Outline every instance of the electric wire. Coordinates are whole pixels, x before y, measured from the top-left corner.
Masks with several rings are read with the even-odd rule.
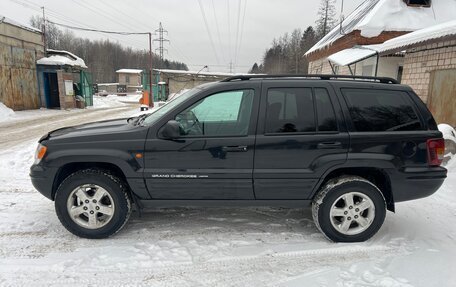
[[[203,17],[203,18],[207,33],[208,33],[209,39],[214,53],[216,61],[219,65],[220,62],[219,59],[214,43],[209,27],[207,20],[207,18],[205,14],[203,4],[202,6],[201,0],[198,0],[199,5],[201,13]]]

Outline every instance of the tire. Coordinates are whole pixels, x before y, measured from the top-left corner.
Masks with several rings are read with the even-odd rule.
[[[344,176],[331,180],[325,184],[314,198],[312,205],[312,213],[314,221],[319,230],[330,240],[337,242],[361,242],[367,240],[377,233],[384,221],[386,213],[386,203],[382,193],[374,184],[363,178],[356,176]]]
[[[125,224],[128,220],[131,213],[131,201],[127,191],[127,186],[123,181],[108,171],[96,169],[88,169],[75,172],[66,178],[60,185],[57,190],[55,198],[55,210],[60,221],[67,230],[80,237],[92,239],[97,239],[106,238],[118,232]]]

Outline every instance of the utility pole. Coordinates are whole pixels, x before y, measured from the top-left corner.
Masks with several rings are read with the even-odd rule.
[[[45,7],[43,6],[42,5],[41,10],[42,8],[43,20],[42,28],[43,34],[44,49],[44,53],[46,57],[46,28]]]
[[[169,40],[164,38],[164,34],[165,32],[167,36],[168,35],[168,31],[164,29],[163,30],[162,24],[160,21],[159,25],[159,29],[155,30],[155,35],[158,35],[158,38],[157,38],[152,41],[158,41],[159,43],[159,47],[155,49],[159,51],[159,53],[160,59],[163,60],[163,55],[165,50],[167,53],[167,49],[164,49],[164,45],[163,47],[164,42],[170,42]]]
[[[150,107],[154,107],[153,98],[152,78],[152,71],[153,73],[152,64],[152,33],[150,32],[148,33],[149,37],[149,85],[150,89],[149,94],[149,103]]]

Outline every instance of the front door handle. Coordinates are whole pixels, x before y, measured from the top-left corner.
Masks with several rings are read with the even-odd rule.
[[[317,146],[318,149],[337,149],[342,147],[342,143],[340,142],[321,142],[323,143],[319,143]]]
[[[222,149],[224,152],[246,152],[248,151],[248,147],[246,146],[223,146]]]

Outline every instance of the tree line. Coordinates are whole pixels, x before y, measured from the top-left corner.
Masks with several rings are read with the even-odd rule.
[[[262,64],[255,63],[249,71],[251,73],[280,74],[304,74],[308,72],[308,62],[304,54],[333,28],[337,25],[335,6],[335,0],[322,0],[317,15],[317,19],[315,23],[315,27],[309,26],[303,31],[299,28],[293,30],[291,34],[287,33],[277,39],[273,39],[271,47],[267,48],[263,55]]]
[[[125,47],[118,43],[107,40],[90,40],[85,38],[77,37],[72,31],[66,30],[64,31],[52,23],[46,22],[46,47],[50,49],[63,50],[68,51],[80,57],[85,61],[88,71],[92,73],[93,83],[113,82],[117,82],[116,70],[123,68],[149,69],[149,50],[136,50],[129,47]],[[162,60],[158,55],[153,54],[153,68],[164,69],[188,70],[187,64],[176,61]],[[40,29],[42,28],[43,19],[37,15],[30,18],[30,24],[34,27]]]

